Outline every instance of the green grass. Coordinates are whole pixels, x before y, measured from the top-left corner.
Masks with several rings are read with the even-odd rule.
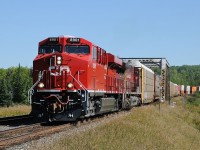
[[[200,93],[198,92],[193,95],[195,96],[191,96],[187,98],[187,104],[186,102],[187,106],[186,104],[188,110],[191,112],[192,112],[193,116],[193,120],[192,118],[193,123],[198,130],[200,131]]]
[[[33,150],[39,148],[44,150],[49,149],[55,150],[59,149],[64,150],[64,149],[75,150],[89,150],[87,149],[96,150],[108,150],[106,149],[113,150],[117,149],[122,150],[153,150],[151,149],[160,150],[188,150],[190,149],[195,150],[199,149],[200,145],[200,134],[198,129],[194,121],[196,114],[189,109],[184,105],[182,105],[182,99],[178,98],[173,100],[177,102],[175,107],[170,106],[166,103],[162,104],[160,111],[158,105],[154,106],[153,105],[132,109],[130,115],[113,120],[108,123],[102,125],[93,129],[71,136],[64,137],[50,144],[47,142],[48,144],[38,147],[34,144]]]
[[[200,106],[200,93],[198,92],[197,92],[193,95],[195,96],[191,96],[187,98],[187,104],[189,105],[196,106]]]
[[[22,115],[26,115],[30,113],[31,109],[32,108],[28,105],[14,105],[16,106],[8,107],[0,107],[0,116],[1,118],[4,117],[17,116]]]

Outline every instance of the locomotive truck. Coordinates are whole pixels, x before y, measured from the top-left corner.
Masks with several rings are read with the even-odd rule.
[[[133,106],[151,102],[160,97],[160,77],[156,75],[153,71],[137,61],[134,63],[126,63],[121,59],[110,53],[107,53],[105,50],[91,42],[83,38],[62,36],[60,37],[51,37],[39,42],[38,53],[33,62],[33,85],[29,91],[29,101],[31,102],[32,108],[31,114],[37,116],[41,116],[51,121],[74,121],[80,118],[85,118],[96,115],[111,112],[129,109],[131,109]]]

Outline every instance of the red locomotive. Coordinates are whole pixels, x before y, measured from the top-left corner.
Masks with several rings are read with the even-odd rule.
[[[82,38],[70,37],[55,37],[51,38],[48,38],[40,42],[39,45],[38,54],[34,60],[33,65],[33,86],[29,92],[29,98],[32,104],[32,115],[41,115],[51,121],[57,120],[66,121],[73,121],[79,118],[83,118],[109,112],[118,111],[124,109],[129,109],[135,105],[151,101],[160,95],[159,80],[154,73],[154,72],[139,63],[135,64],[124,63],[121,59],[105,51],[105,50],[89,41]]]

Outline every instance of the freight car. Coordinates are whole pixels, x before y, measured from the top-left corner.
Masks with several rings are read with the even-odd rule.
[[[195,94],[196,92],[200,92],[200,86],[190,86],[190,94]]]
[[[32,110],[30,114],[44,117],[50,121],[74,121],[78,118],[84,118],[100,114],[127,109],[131,109],[133,106],[151,102],[160,97],[160,76],[156,75],[153,71],[137,61],[133,63],[126,63],[121,59],[112,54],[108,53],[102,48],[83,38],[71,37],[64,37],[54,37],[45,39],[39,43],[38,54],[33,62],[33,82],[34,84],[29,91],[29,99],[32,105]]]
[[[143,104],[152,102],[159,99],[160,97],[160,92],[161,94],[160,87],[160,83],[161,79],[159,75],[155,74],[152,70],[139,62],[140,61],[134,60],[130,65],[128,61],[127,64],[128,65],[134,66],[133,67],[138,69],[138,74],[140,75],[138,80],[140,84],[139,84],[134,87],[138,89],[135,91],[135,95],[139,95],[136,97],[139,97],[141,100],[142,105]]]
[[[179,86],[176,84],[170,81],[170,97],[174,97],[179,95]]]
[[[197,86],[191,86],[190,88],[190,92],[191,94],[195,94],[195,93],[197,90]]]
[[[195,92],[199,92],[200,91],[199,88],[200,90],[199,86],[195,86],[185,85],[179,85],[180,89],[179,87],[179,92],[181,96],[187,95],[191,95],[195,93]]]
[[[185,90],[183,89],[185,89],[184,86],[185,85],[180,85],[180,92],[181,96],[185,95]]]

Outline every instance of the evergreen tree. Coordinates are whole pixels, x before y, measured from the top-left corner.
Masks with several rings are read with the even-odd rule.
[[[2,106],[7,105],[8,107],[11,103],[11,101],[8,90],[7,89],[6,80],[4,79],[0,79],[0,105]]]
[[[26,95],[27,91],[26,93],[25,88],[24,81],[22,77],[22,72],[21,72],[22,70],[20,64],[19,65],[19,66],[16,71],[13,80],[14,78],[13,83],[13,102],[18,103],[25,103],[26,99]]]

